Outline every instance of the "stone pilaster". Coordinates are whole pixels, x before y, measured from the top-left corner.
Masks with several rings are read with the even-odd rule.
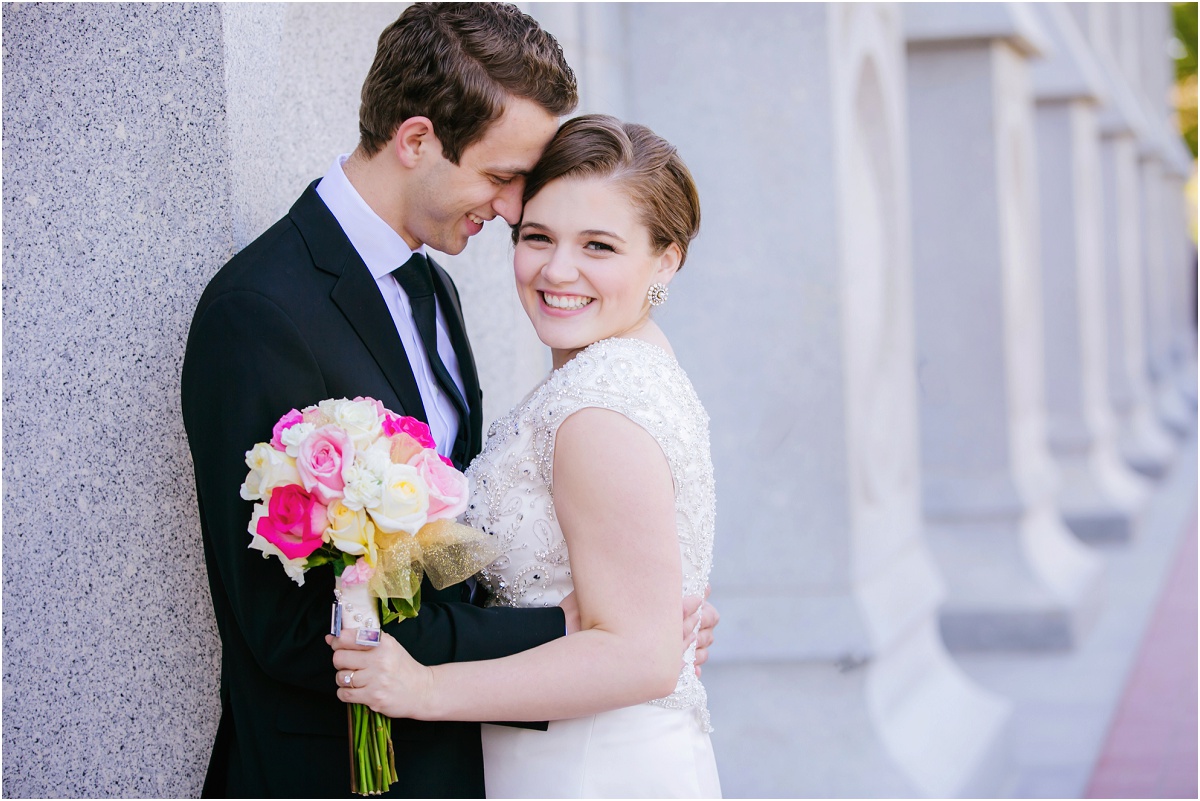
[[[1149,488],[1143,479],[1133,473],[1118,456],[1116,424],[1106,389],[1109,346],[1103,258],[1099,133],[1096,108],[1106,97],[1103,75],[1074,19],[1061,3],[1034,7],[1053,45],[1050,55],[1033,63],[1032,77],[1037,102],[1036,111],[1043,317],[1048,445],[1059,467],[1062,481],[1057,503],[1069,528],[1085,542],[1124,542],[1133,535],[1137,514]]]
[[[1055,504],[1060,478],[1047,447],[1043,357],[1042,286],[1039,266],[1037,156],[1028,60],[1051,46],[1031,10],[1018,5],[954,4],[950,13],[937,4],[904,5],[908,42],[910,163],[912,177],[915,296],[924,506],[931,544],[949,588],[940,612],[943,636],[953,649],[1060,648],[1076,644],[1094,611],[1102,564],[1066,528]]]

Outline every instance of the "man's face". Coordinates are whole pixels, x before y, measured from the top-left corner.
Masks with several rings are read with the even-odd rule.
[[[470,237],[482,230],[483,223],[498,216],[513,225],[520,219],[524,177],[534,166],[557,129],[557,119],[536,103],[515,97],[509,101],[502,116],[489,127],[484,137],[464,150],[458,165],[453,164],[442,155],[440,142],[434,141],[429,157],[422,161],[412,203],[408,207],[402,236],[411,244],[415,241],[451,255],[462,252]]]

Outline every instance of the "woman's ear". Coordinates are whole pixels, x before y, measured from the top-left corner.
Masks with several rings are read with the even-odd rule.
[[[437,152],[441,152],[441,144],[435,135],[432,122],[426,117],[417,116],[407,118],[397,129],[390,144],[398,160],[403,166],[413,168],[430,152],[429,148],[437,148]]]
[[[658,257],[658,266],[655,273],[655,281],[664,284],[669,284],[682,263],[682,253],[677,244],[671,243]]]

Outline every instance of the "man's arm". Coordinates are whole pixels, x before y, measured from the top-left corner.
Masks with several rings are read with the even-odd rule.
[[[333,583],[331,566],[309,570],[301,587],[287,577],[278,561],[248,549],[250,538],[247,528],[253,504],[241,499],[238,491],[247,471],[243,455],[254,443],[268,439],[275,421],[290,409],[313,404],[330,396],[321,367],[296,324],[273,301],[255,292],[237,290],[215,299],[197,315],[190,332],[182,379],[183,415],[193,456],[202,523],[208,543],[215,606],[223,607],[261,668],[279,682],[332,694],[330,655],[323,638],[328,629]],[[480,610],[466,603],[425,603],[418,617],[388,628],[417,658],[429,664],[504,656],[562,635],[564,623],[560,610]]]

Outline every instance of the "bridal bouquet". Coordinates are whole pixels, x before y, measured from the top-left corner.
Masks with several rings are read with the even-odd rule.
[[[380,624],[418,615],[422,574],[439,590],[469,577],[496,558],[489,536],[453,521],[467,507],[467,478],[436,452],[428,426],[414,418],[396,415],[372,398],[326,400],[300,411],[292,409],[274,425],[271,441],[257,443],[245,454],[249,472],[241,488],[241,498],[255,502],[249,526],[250,548],[261,551],[264,558],[277,557],[288,576],[303,586],[306,570],[331,563],[335,574],[334,629],[356,627],[358,643],[378,644]],[[352,793],[378,795],[397,780],[389,719],[357,703],[350,705]]]

